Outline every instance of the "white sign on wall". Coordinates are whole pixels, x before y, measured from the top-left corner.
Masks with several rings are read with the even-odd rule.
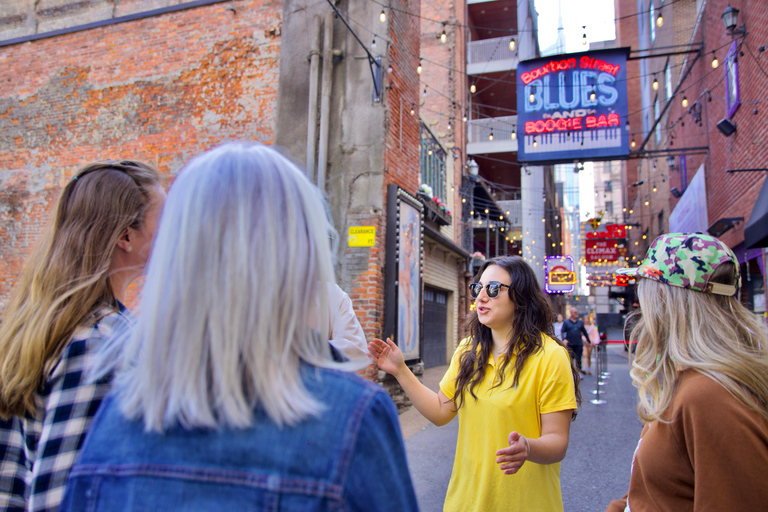
[[[671,233],[686,233],[699,232],[706,233],[709,226],[707,214],[707,207],[705,177],[704,165],[702,164],[699,168],[683,194],[669,218],[669,229]]]

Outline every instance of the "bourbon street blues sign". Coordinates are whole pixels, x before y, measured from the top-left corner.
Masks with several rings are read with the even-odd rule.
[[[629,133],[626,129],[628,110],[626,61],[630,48],[621,48],[560,55],[520,62],[518,67],[517,102],[519,144],[518,159],[521,163],[558,163],[580,161],[624,159],[629,155]]]

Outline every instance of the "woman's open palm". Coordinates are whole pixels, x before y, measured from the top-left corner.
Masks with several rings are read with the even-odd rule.
[[[375,337],[368,345],[369,351],[378,367],[387,373],[394,374],[405,366],[403,354],[399,348],[388,338],[386,342]]]

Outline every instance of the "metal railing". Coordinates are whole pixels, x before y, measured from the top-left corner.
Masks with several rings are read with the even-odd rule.
[[[507,142],[511,140],[512,132],[517,130],[517,116],[503,116],[505,117],[475,119],[468,121],[468,142]],[[492,133],[494,140],[489,140]]]
[[[512,36],[499,37],[501,38],[486,39],[478,41],[472,41],[468,44],[467,53],[467,64],[477,64],[516,59],[515,51],[510,50],[509,46]]]

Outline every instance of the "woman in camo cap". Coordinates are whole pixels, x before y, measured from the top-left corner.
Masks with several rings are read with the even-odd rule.
[[[768,499],[768,487],[764,483],[764,476],[768,471],[768,341],[762,325],[739,301],[740,278],[738,261],[732,251],[718,239],[703,234],[666,234],[655,239],[640,267],[621,271],[638,278],[639,319],[632,332],[637,348],[631,376],[639,392],[638,414],[645,422],[634,458],[628,495],[611,503],[607,511],[653,510],[764,510]]]

